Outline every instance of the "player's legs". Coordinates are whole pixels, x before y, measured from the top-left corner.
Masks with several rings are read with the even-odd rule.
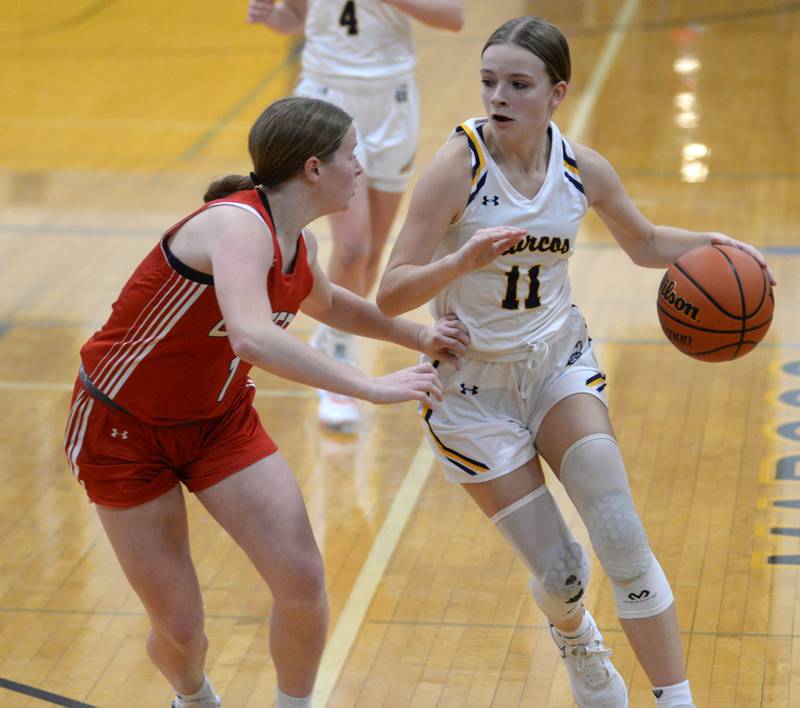
[[[115,508],[96,505],[99,517],[125,575],[147,611],[152,627],[147,643],[147,651],[152,661],[176,690],[185,695],[196,693],[203,686],[205,657],[208,642],[204,632],[204,613],[199,585],[190,554],[186,510],[181,488],[178,484],[166,493],[149,502],[131,508]]]
[[[545,484],[538,458],[534,458],[509,474],[484,483],[462,485],[508,540],[532,572],[531,587],[534,599],[549,621],[553,638],[565,663],[573,696],[581,707],[604,708],[624,708],[627,704],[627,691],[623,680],[610,661],[610,651],[605,648],[602,637],[593,618],[583,606],[583,597],[589,581],[589,564],[584,549],[574,540]]]
[[[613,475],[606,469],[590,469],[591,463],[586,463],[587,469],[569,471],[570,479],[563,478],[566,471],[560,468],[566,452],[578,441],[595,436],[608,447],[614,448],[612,427],[605,404],[590,394],[576,394],[563,399],[549,410],[538,429],[536,440],[537,448],[554,471],[560,477],[590,531],[590,536],[607,573],[612,574],[608,566],[614,564],[615,558],[603,559],[614,554],[607,549],[597,547],[605,542],[593,535],[592,528],[597,525],[589,517],[593,512],[593,499],[587,500],[581,488],[582,478],[588,487],[588,479],[582,475],[592,475],[595,480],[604,480],[597,476],[606,472],[611,493],[600,504],[625,504],[621,512],[633,534],[641,533],[642,543],[631,555],[635,555],[642,551],[651,557],[643,531],[637,531],[641,526],[632,504],[627,504],[625,497],[630,497],[624,470]],[[674,604],[671,603],[667,608],[652,616],[633,619],[621,618],[621,623],[640,662],[654,686],[669,686],[683,682],[686,678],[681,640]],[[611,578],[613,584],[625,584],[627,569],[622,578]],[[661,578],[655,578],[656,583],[666,583],[659,566],[653,573],[658,572]],[[621,458],[611,464],[621,465]],[[670,592],[667,584],[664,595]],[[622,480],[617,479],[621,473]]]
[[[334,214],[329,217],[332,241],[332,247],[327,276],[334,283],[364,297],[367,291],[366,272],[370,249],[371,229],[370,207],[366,179],[362,178],[357,184],[355,194],[347,211]],[[318,388],[318,419],[326,426],[342,432],[349,432],[355,429],[360,419],[357,401],[351,397],[332,393]],[[325,325],[319,325],[311,341],[312,346],[327,354],[353,366],[357,366],[357,347],[355,335],[338,331]]]
[[[375,283],[380,266],[382,255],[403,196],[403,192],[391,192],[370,188],[368,192],[371,227],[371,235],[365,273],[365,296],[370,293]]]
[[[273,595],[273,607],[270,632],[270,648],[276,669],[279,689],[288,696],[305,697],[311,693],[325,642],[328,618],[328,611],[322,560],[314,538],[302,496],[294,477],[280,454],[275,453],[196,494],[200,501],[245,552],[267,583]]]
[[[462,488],[468,493],[487,517],[493,520],[501,513],[542,488],[545,484],[543,472],[537,458],[533,458],[512,472],[484,483],[461,484]],[[513,538],[516,534],[505,534],[532,572],[540,572],[543,559],[533,557],[535,553],[518,548],[533,539]],[[583,612],[576,612],[569,618],[546,612],[549,621],[565,632],[571,632],[579,626]],[[498,525],[499,531],[506,532],[502,525]]]

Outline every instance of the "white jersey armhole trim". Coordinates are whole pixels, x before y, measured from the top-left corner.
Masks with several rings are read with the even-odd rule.
[[[218,206],[233,206],[250,212],[253,214],[266,225],[266,223],[260,213],[256,209],[249,205],[237,202],[218,202],[207,207],[209,210]]]

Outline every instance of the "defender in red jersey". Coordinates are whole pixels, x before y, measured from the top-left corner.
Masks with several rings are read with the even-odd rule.
[[[356,140],[351,118],[339,108],[316,99],[290,98],[271,104],[251,128],[249,146],[255,169],[248,177],[232,175],[211,184],[202,207],[168,230],[123,287],[106,324],[81,348],[81,364],[66,431],[65,448],[70,467],[93,501],[124,572],[146,608],[153,627],[147,645],[150,658],[178,692],[172,706],[221,706],[204,672],[206,647],[200,590],[189,550],[182,482],[244,550],[268,584],[274,597],[270,644],[278,680],[278,705],[308,705],[326,635],[327,605],[322,564],[297,483],[252,407],[254,387],[247,374],[253,365],[298,382],[377,403],[441,400],[441,387],[433,367],[425,363],[381,377],[371,377],[316,350],[284,331],[300,308],[323,323],[352,333],[394,342],[455,364],[469,342],[465,327],[452,315],[429,327],[383,316],[375,306],[328,281],[316,261],[316,242],[305,226],[318,217],[348,208],[361,167],[353,154]]]

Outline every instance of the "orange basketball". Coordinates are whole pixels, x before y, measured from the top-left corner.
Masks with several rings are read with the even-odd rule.
[[[670,342],[680,351],[690,356],[704,361],[717,362],[733,360],[751,351],[765,336],[771,323],[774,306],[774,298],[771,286],[764,271],[754,258],[741,249],[722,245],[709,245],[687,252],[671,265],[661,280],[657,301],[658,314],[662,329]]]

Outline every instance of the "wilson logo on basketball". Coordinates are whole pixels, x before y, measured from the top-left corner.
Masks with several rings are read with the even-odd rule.
[[[696,321],[699,312],[699,308],[679,295],[675,288],[676,284],[674,280],[670,279],[667,272],[662,279],[659,292],[661,298],[673,308],[688,315],[691,319]]]

